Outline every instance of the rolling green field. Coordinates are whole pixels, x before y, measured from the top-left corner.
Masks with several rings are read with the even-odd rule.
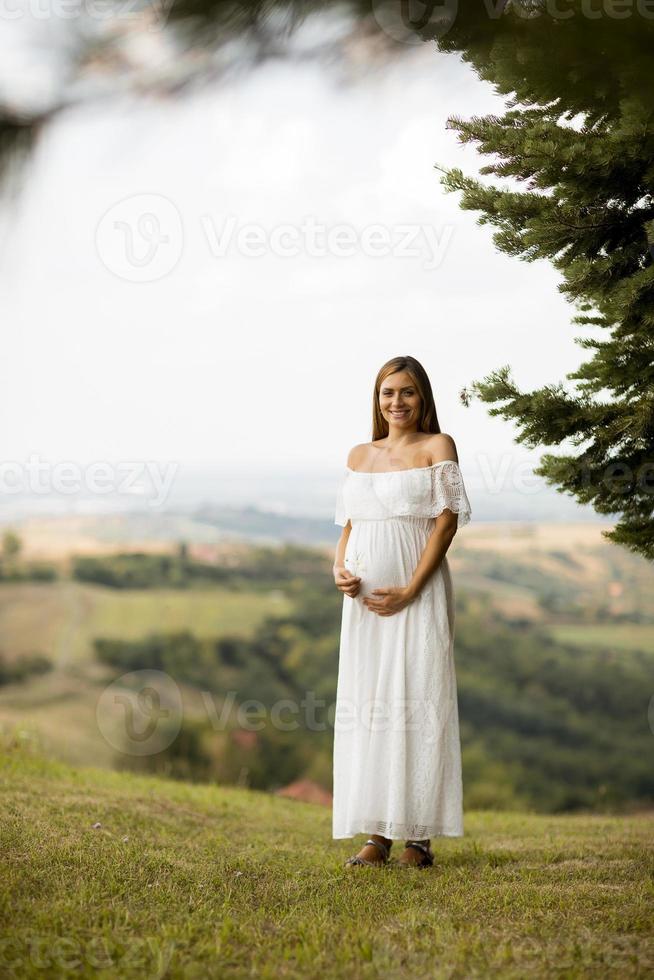
[[[613,649],[620,652],[628,652],[639,650],[654,653],[654,624],[620,623],[606,623],[594,625],[570,623],[572,624],[555,624],[548,627],[548,633],[558,642],[586,648],[605,649]]]
[[[282,593],[255,594],[212,587],[187,590],[116,590],[64,580],[53,583],[4,585],[0,590],[0,645],[12,658],[36,651],[47,654],[55,666],[50,673],[31,678],[28,683],[0,687],[0,728],[15,725],[38,731],[46,744],[61,758],[74,764],[93,762],[108,766],[114,765],[114,753],[97,730],[96,709],[97,698],[107,682],[107,670],[96,663],[91,640],[98,635],[136,640],[149,631],[173,631],[187,629],[201,635],[237,634],[248,637],[267,614],[281,614],[289,607]]]
[[[551,816],[477,810],[465,812],[464,838],[434,840],[436,863],[432,869],[344,868],[341,864],[365,839],[333,841],[330,809],[245,789],[188,784],[88,768],[73,769],[6,742],[0,758],[2,872],[0,890],[4,938],[0,943],[0,972],[7,977],[203,978],[207,977],[388,978],[632,978],[651,976],[654,965],[654,813],[620,817],[575,815]]]
[[[192,630],[199,635],[218,635],[226,633],[250,634],[266,614],[286,611],[287,604],[281,591],[264,594],[231,591],[214,586],[184,590],[164,589],[140,590],[118,590],[66,580],[53,583],[24,583],[3,585],[0,589],[0,636],[8,657],[37,651],[43,653],[60,666],[83,662],[92,655],[92,638],[98,635],[135,639],[150,631]]]

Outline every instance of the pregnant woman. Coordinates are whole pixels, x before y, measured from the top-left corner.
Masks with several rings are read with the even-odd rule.
[[[385,363],[377,374],[373,398],[373,442],[352,448],[337,494],[335,523],[343,527],[333,568],[336,587],[344,594],[341,625],[333,758],[333,839],[350,838],[359,833],[370,835],[360,851],[345,862],[347,867],[388,863],[393,839],[406,842],[397,862],[404,867],[433,866],[432,836],[463,836],[462,781],[456,681],[453,651],[454,625],[454,595],[446,554],[458,527],[469,522],[471,511],[452,437],[440,432],[430,381],[422,365],[411,356],[400,356]]]

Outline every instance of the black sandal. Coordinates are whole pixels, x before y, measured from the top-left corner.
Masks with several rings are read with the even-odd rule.
[[[424,868],[433,866],[434,862],[434,855],[431,849],[430,843],[425,843],[418,841],[407,840],[405,843],[405,848],[412,848],[421,852],[423,856],[421,861],[414,863],[398,860],[398,864],[403,867],[407,867]]]
[[[383,862],[376,862],[363,858],[358,855],[355,855],[349,858],[344,862],[344,866],[367,865],[377,867],[387,864],[389,859],[392,843],[392,839],[390,844],[386,845],[371,838],[365,842],[363,846],[371,844],[379,849],[383,858]]]

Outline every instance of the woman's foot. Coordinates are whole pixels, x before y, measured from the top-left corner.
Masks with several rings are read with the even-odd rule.
[[[430,839],[410,842],[413,846],[408,846],[408,840],[404,850],[398,859],[398,864],[406,866],[419,867],[427,867],[433,864],[434,855],[431,849]],[[416,845],[422,845],[422,847],[415,846]]]
[[[382,865],[386,863],[382,853],[381,849],[373,844],[366,843],[354,857],[360,858],[364,861],[375,864]],[[390,849],[392,845],[392,840],[373,834],[368,839],[375,840],[386,848],[387,854],[390,854]]]

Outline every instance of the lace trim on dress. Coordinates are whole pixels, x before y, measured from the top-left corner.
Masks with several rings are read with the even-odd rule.
[[[465,835],[457,826],[445,827],[441,824],[402,823],[372,820],[363,820],[359,825],[359,833],[368,834],[375,833],[392,840],[404,840],[409,839],[416,840],[429,839],[441,836],[448,837],[461,837]]]
[[[453,461],[445,461],[442,466],[431,470],[432,511],[431,516],[435,518],[447,509],[458,515],[457,527],[461,527],[470,522],[471,510],[460,469],[457,463]]]
[[[446,508],[458,515],[458,528],[470,522],[471,509],[460,468],[457,462],[447,459],[431,466],[392,471],[381,471],[369,473],[365,471],[354,471],[346,467],[337,487],[334,517],[334,524],[345,527],[354,512],[355,518],[360,509],[358,497],[361,493],[368,493],[371,487],[377,502],[370,519],[398,518],[410,515],[437,518]],[[363,481],[350,484],[349,478],[356,476]],[[383,479],[380,484],[376,483],[377,478]],[[350,501],[346,507],[346,496]]]

